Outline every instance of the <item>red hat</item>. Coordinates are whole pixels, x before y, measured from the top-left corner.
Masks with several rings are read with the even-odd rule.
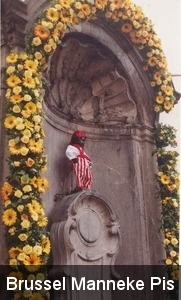
[[[85,133],[81,131],[75,131],[72,136],[73,137],[74,136],[79,137],[83,137],[87,138],[87,137]]]

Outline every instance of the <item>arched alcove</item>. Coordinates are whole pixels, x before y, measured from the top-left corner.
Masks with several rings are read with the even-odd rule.
[[[47,176],[50,182],[51,188],[47,192],[44,200],[47,205],[47,211],[51,216],[51,211],[54,205],[53,200],[56,193],[63,195],[67,190],[69,175],[68,162],[65,156],[65,150],[75,129],[82,130],[87,133],[86,150],[93,160],[93,172],[94,176],[93,189],[111,202],[118,213],[124,242],[117,258],[117,264],[127,264],[129,259],[129,264],[144,264],[159,263],[159,257],[163,256],[159,234],[152,242],[152,235],[156,233],[159,220],[159,208],[153,192],[155,188],[154,175],[156,171],[156,165],[152,155],[155,145],[153,131],[156,116],[152,108],[153,96],[149,81],[142,69],[142,60],[132,45],[123,37],[116,34],[112,28],[98,20],[89,22],[73,27],[71,31],[67,33],[55,52],[50,58],[48,68],[44,74],[44,107],[45,117],[44,128],[46,133],[45,144],[46,151],[49,158]],[[150,250],[150,246],[155,249],[154,254]]]

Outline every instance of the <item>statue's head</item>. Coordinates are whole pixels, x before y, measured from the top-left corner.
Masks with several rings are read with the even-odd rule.
[[[81,131],[75,131],[72,136],[71,141],[72,144],[77,144],[81,146],[82,148],[84,145],[87,137],[85,133]]]

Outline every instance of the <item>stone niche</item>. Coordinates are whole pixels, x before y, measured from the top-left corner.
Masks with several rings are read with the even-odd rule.
[[[164,251],[158,231],[160,224],[160,208],[156,199],[154,174],[156,173],[156,163],[152,155],[155,145],[153,131],[155,120],[155,115],[152,108],[153,102],[151,87],[148,79],[142,70],[142,61],[135,49],[127,41],[124,36],[116,36],[115,31],[101,22],[95,21],[81,24],[65,35],[62,43],[51,57],[48,69],[44,77],[45,100],[44,105],[45,116],[44,127],[46,135],[45,146],[48,157],[48,171],[46,175],[50,182],[51,187],[46,194],[44,200],[46,204],[47,213],[51,220],[50,226],[56,222],[56,204],[53,200],[56,194],[59,194],[61,210],[68,209],[64,195],[74,187],[74,181],[68,167],[68,162],[65,156],[65,150],[73,132],[78,129],[86,132],[88,137],[86,141],[85,150],[92,159],[93,163],[93,181],[92,192],[98,193],[104,199],[108,199],[113,211],[116,212],[120,229],[122,244],[118,246],[117,254],[115,258],[115,265],[159,265],[164,257]],[[79,225],[79,238],[85,241],[80,244],[77,251],[84,251],[87,243],[95,242],[100,232],[91,229],[88,224],[84,226],[85,214]],[[92,213],[89,220],[97,227],[99,222]],[[58,249],[53,257],[59,257]]]

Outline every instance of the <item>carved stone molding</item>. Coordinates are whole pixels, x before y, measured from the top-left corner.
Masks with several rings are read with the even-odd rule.
[[[106,200],[97,194],[89,191],[82,191],[82,192],[65,197],[57,203],[52,213],[52,223],[50,234],[53,257],[53,267],[49,273],[50,278],[62,280],[64,276],[66,287],[66,291],[62,291],[54,292],[54,300],[63,299],[69,300],[72,299],[79,300],[87,298],[88,294],[81,290],[73,293],[71,287],[71,278],[75,277],[78,282],[86,275],[86,279],[100,279],[108,280],[112,278],[118,276],[114,268],[114,263],[120,248],[120,227],[118,219],[111,204]],[[106,291],[106,293],[97,293],[97,291],[92,291],[91,295],[91,299],[104,300],[111,300],[111,291]]]
[[[1,24],[2,38],[1,43],[5,45],[9,48],[11,49],[17,47],[25,48],[25,28],[28,20],[27,13],[27,6],[24,2],[17,0],[8,0],[2,2],[2,17]]]
[[[83,35],[78,36],[73,34],[73,36],[69,35],[65,42],[60,46],[52,57],[47,78],[48,82],[48,90],[47,87],[45,97],[50,106],[52,105],[56,107],[60,113],[62,117],[75,120],[80,123],[84,123],[92,125],[109,125],[116,126],[119,124],[132,124],[137,122],[137,110],[126,79],[118,70],[117,66],[118,62],[114,56],[106,48],[102,46],[96,41],[91,40],[87,36]]]
[[[112,207],[106,200],[94,193],[88,191],[84,191],[77,194],[67,196],[57,203],[52,213],[51,239],[53,255],[54,265],[84,265],[93,263],[100,265],[110,265],[114,264],[120,245],[120,240],[119,223],[116,215]]]

